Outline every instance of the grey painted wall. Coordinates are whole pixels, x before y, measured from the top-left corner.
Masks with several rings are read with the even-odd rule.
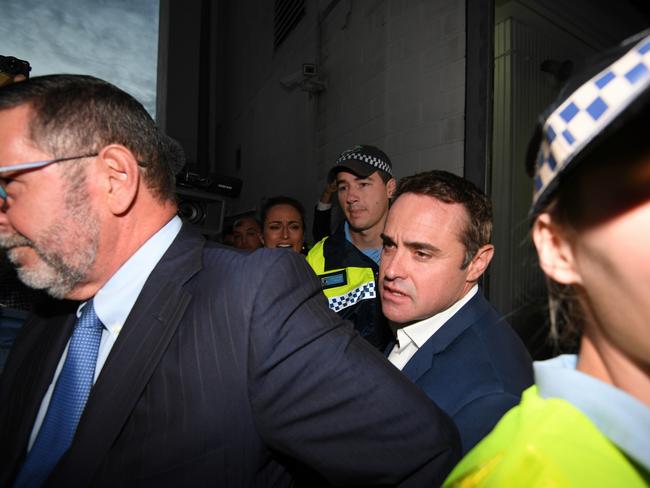
[[[409,1],[341,2],[322,25],[322,64],[331,85],[320,99],[318,117],[319,177],[323,177],[332,161],[342,149],[361,142],[379,145],[392,158],[397,175],[401,176],[432,168],[447,169],[462,174],[463,158],[465,79],[465,2],[433,0],[425,2]]]
[[[463,173],[465,74],[465,2],[461,0],[398,1],[394,0],[306,2],[306,14],[295,30],[276,51],[273,47],[273,1],[243,1],[227,2],[223,10],[224,21],[223,109],[219,116],[219,137],[215,170],[242,178],[245,184],[240,199],[229,203],[231,213],[257,208],[262,198],[278,194],[294,195],[310,210],[319,195],[329,168],[340,152],[359,143],[379,145],[391,157],[398,177],[434,167]],[[307,62],[318,63],[327,90],[317,94],[282,86]],[[241,154],[241,167],[237,166],[237,152]]]

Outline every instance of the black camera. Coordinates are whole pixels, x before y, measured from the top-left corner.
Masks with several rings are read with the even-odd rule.
[[[31,70],[29,62],[16,58],[12,56],[6,56],[0,55],[0,71],[9,75],[14,76],[21,74],[28,78]]]
[[[216,236],[222,232],[225,209],[225,201],[213,193],[185,186],[181,186],[177,185],[176,190],[178,209],[178,214],[182,220],[196,228],[203,234],[210,237]]]
[[[176,181],[178,186],[194,188],[216,193],[216,194],[232,198],[237,198],[241,192],[243,181],[238,178],[213,173],[206,175],[186,171],[176,175]]]
[[[184,221],[194,226],[206,236],[216,236],[222,232],[224,219],[226,211],[226,201],[221,197],[237,198],[240,194],[243,182],[238,178],[215,174],[208,175],[185,171],[176,175],[176,191],[178,206],[178,214]]]

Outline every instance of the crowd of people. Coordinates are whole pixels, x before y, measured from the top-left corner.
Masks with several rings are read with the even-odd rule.
[[[566,337],[578,345],[578,352],[535,363],[517,334],[484,295],[479,283],[497,250],[491,243],[493,208],[487,195],[468,180],[446,171],[432,170],[396,179],[392,161],[380,148],[362,144],[342,152],[330,169],[325,188],[314,210],[314,246],[306,247],[305,207],[287,195],[265,200],[258,215],[241,215],[223,243],[210,242],[176,216],[173,167],[178,154],[135,98],[103,80],[83,75],[45,75],[0,87],[0,245],[23,283],[57,300],[34,309],[22,327],[0,379],[0,486],[216,485],[221,486],[650,486],[650,137],[650,32],[644,32],[602,55],[587,70],[572,77],[555,102],[543,113],[526,162],[535,189],[530,214],[531,235],[548,282],[550,322],[559,345]],[[337,198],[344,218],[331,230],[332,198]]]

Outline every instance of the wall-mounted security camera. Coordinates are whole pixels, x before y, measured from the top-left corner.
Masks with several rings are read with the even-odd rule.
[[[303,91],[311,93],[318,93],[323,91],[326,89],[327,85],[326,81],[322,80],[318,74],[318,66],[313,63],[303,63],[301,71],[297,71],[284,77],[279,80],[281,85],[285,88],[289,90],[299,87]]]

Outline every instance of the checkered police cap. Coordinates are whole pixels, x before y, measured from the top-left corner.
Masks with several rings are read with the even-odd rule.
[[[530,214],[532,218],[544,208],[557,188],[559,181],[568,170],[577,166],[591,150],[607,138],[610,133],[624,125],[628,115],[633,114],[646,104],[650,98],[650,29],[629,39],[615,49],[604,54],[588,71],[569,80],[559,97],[544,114],[528,149],[528,171],[534,178],[534,195]]]
[[[328,177],[328,181],[332,181],[337,173],[343,170],[348,170],[360,177],[367,177],[377,171],[381,171],[393,178],[392,166],[391,162],[386,154],[375,146],[367,145],[358,145],[353,148],[345,151],[338,157],[333,168],[329,172]]]

